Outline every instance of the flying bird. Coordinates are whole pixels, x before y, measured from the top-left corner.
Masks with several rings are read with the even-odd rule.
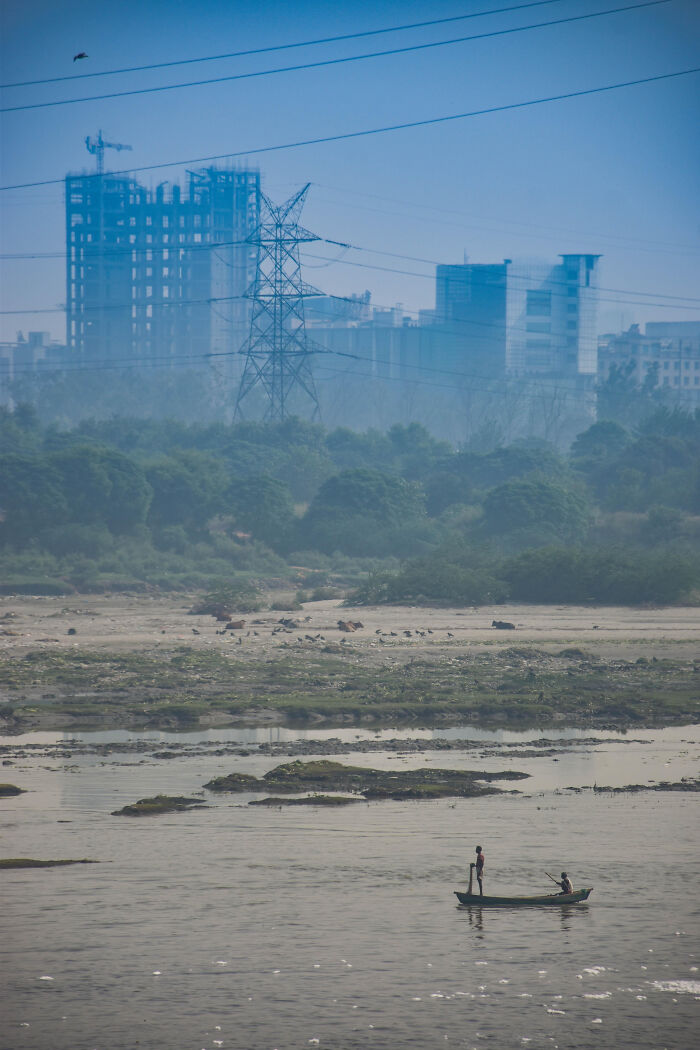
[[[84,52],[77,53],[73,58],[73,62],[80,60],[85,59],[89,57],[87,53],[83,51]]]

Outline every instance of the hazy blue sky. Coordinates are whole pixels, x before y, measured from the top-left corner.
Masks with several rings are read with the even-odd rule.
[[[700,221],[698,206],[700,75],[695,75],[598,95],[426,127],[254,156],[268,194],[280,200],[309,180],[313,183],[302,221],[317,233],[362,247],[439,262],[494,262],[506,257],[554,257],[562,251],[603,254],[602,284],[606,288],[652,293],[638,303],[630,293],[602,292],[602,328],[617,328],[635,321],[700,318],[700,301],[683,310],[668,295],[699,297]],[[2,114],[2,185],[62,177],[70,170],[93,169],[83,138],[102,128],[106,139],[132,144],[133,153],[107,154],[111,167],[140,166],[457,113],[700,66],[700,0],[676,1],[585,21],[354,63],[154,94]],[[2,17],[2,83],[68,75],[281,44],[509,6],[509,0],[402,0],[395,2],[215,2],[211,0],[5,0]],[[2,91],[3,107],[199,79],[445,39],[623,6],[626,0],[556,0],[545,6],[423,29],[257,56]],[[376,304],[402,303],[410,310],[434,305],[433,265],[354,251],[333,265],[309,257],[306,279],[329,292],[344,294],[369,288]],[[3,253],[60,251],[65,243],[61,185],[0,193]],[[64,262],[59,258],[2,262],[3,309],[54,307],[64,301]],[[17,329],[44,329],[64,338],[63,316],[56,314],[1,317],[0,339],[13,339]],[[138,176],[149,184],[181,178],[184,170],[177,167]],[[335,258],[339,250],[315,244],[308,253]],[[90,58],[74,65],[72,55],[84,49]]]

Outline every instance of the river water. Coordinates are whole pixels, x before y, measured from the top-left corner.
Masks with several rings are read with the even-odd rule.
[[[155,749],[175,740],[192,744],[196,752],[161,761],[142,753],[58,755],[51,747],[69,737],[44,733],[0,740],[18,749],[1,778],[28,789],[25,795],[0,801],[0,856],[97,858],[101,865],[1,872],[5,934],[0,950],[2,994],[1,1050],[298,1050],[314,1046],[331,1050],[432,1050],[439,1048],[665,1048],[681,1050],[695,1046],[700,1011],[698,799],[690,793],[593,794],[565,788],[681,779],[698,773],[700,726],[630,733],[630,737],[563,729],[546,737],[569,741],[598,737],[598,744],[572,743],[554,756],[518,757],[518,751],[543,734],[490,733],[464,727],[442,732],[385,732],[385,737],[443,736],[505,746],[503,755],[471,750],[403,755],[383,752],[342,755],[340,761],[390,768],[425,765],[529,772],[530,780],[502,784],[521,793],[480,799],[362,803],[340,809],[250,807],[248,795],[205,796],[210,808],[137,820],[109,815],[114,808],[158,792],[189,795],[201,792],[204,781],[233,769],[260,774],[286,758],[215,756],[216,742],[256,743],[299,738],[383,739],[373,731],[218,730],[194,734],[72,734],[69,739],[100,742],[150,739]],[[452,889],[463,888],[465,867],[477,842],[485,846],[488,890],[501,893],[546,892],[545,872],[569,871],[576,886],[594,885],[590,904],[558,909],[497,910],[457,908]]]

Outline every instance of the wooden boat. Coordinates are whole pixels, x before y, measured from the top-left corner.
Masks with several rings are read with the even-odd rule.
[[[587,900],[593,888],[585,888],[569,894],[552,894],[516,897],[496,896],[483,895],[466,892],[454,891],[461,905],[480,906],[499,906],[510,907],[552,905],[565,905],[576,904]]]
[[[569,894],[546,894],[531,896],[512,897],[483,895],[472,892],[474,869],[475,865],[470,863],[469,884],[466,892],[454,891],[461,905],[482,906],[501,906],[508,907],[576,904],[587,900],[593,888],[585,888]]]

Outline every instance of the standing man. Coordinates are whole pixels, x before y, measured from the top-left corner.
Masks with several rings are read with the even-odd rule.
[[[476,877],[479,885],[480,895],[483,895],[483,877],[485,861],[485,856],[480,845],[476,846],[476,853],[477,857],[475,866],[476,872]]]

